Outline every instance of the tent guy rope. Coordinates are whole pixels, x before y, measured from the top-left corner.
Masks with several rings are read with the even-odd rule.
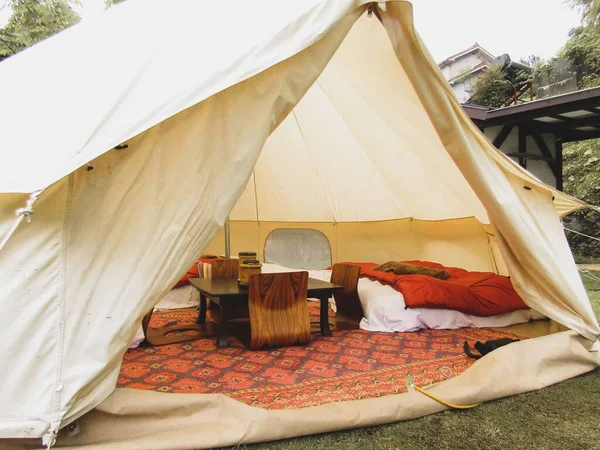
[[[20,208],[15,211],[18,218],[17,219],[9,231],[0,243],[0,251],[1,251],[24,219],[26,219],[29,224],[31,221],[31,216],[34,212],[33,207],[35,203],[44,190],[39,190],[32,193],[31,194],[24,208]]]
[[[600,238],[594,237],[574,230],[568,229],[570,228],[563,227],[565,230],[575,234],[583,236],[596,241],[600,241]]]

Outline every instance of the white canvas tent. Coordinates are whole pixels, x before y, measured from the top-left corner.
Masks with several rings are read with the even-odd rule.
[[[80,418],[77,436],[61,435],[56,445],[95,448],[198,448],[280,438],[415,417],[444,409],[440,405],[416,393],[288,411],[269,411],[252,408],[220,395],[185,395],[115,389],[121,359],[142,318],[202,252],[220,244],[217,233],[231,212],[234,250],[260,249],[268,232],[277,227],[309,227],[323,230],[330,240],[335,260],[417,257],[508,273],[525,302],[555,321],[554,333],[497,350],[461,375],[432,389],[454,403],[482,401],[538,388],[589,371],[598,366],[598,354],[591,351],[600,331],[566,242],[559,217],[587,205],[545,186],[492,147],[465,115],[413,29],[411,4],[401,1],[373,4],[357,0],[326,0],[230,2],[174,1],[130,0],[92,22],[81,24],[0,64],[0,193],[0,326],[3,332],[0,438],[40,438],[51,444],[58,430]],[[2,445],[39,446],[39,439]],[[22,210],[34,191],[33,213]],[[125,141],[127,149],[113,149]],[[369,6],[377,13],[366,17]]]

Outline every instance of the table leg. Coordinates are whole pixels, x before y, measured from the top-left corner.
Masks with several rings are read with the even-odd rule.
[[[206,321],[207,301],[207,297],[200,293],[199,308],[199,313],[196,322],[199,323],[205,323]]]
[[[230,311],[227,302],[220,301],[220,313],[219,334],[217,340],[217,348],[224,348],[228,346],[228,335],[229,315]]]
[[[328,303],[329,295],[322,295],[319,297],[320,303],[320,324],[321,332],[323,336],[333,336],[329,327],[328,312]]]

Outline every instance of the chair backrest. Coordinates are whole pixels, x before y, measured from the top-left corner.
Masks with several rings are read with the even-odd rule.
[[[211,278],[233,278],[238,279],[239,273],[239,259],[219,259],[211,262]]]
[[[307,300],[308,272],[291,272],[289,273],[277,273],[255,274],[250,276],[248,300],[251,335],[251,349],[259,349],[265,347],[276,347],[305,343],[311,340],[311,330]]]
[[[341,289],[334,291],[334,298],[336,305],[337,313],[348,318],[359,319],[363,318],[364,314],[358,293],[358,282],[360,274],[360,266],[338,263],[333,266],[330,282],[336,284],[343,286],[343,290]]]

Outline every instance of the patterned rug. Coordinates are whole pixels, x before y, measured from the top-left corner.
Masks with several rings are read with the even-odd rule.
[[[475,361],[465,355],[462,346],[466,339],[472,345],[478,340],[484,341],[517,335],[486,329],[471,328],[455,330],[424,330],[408,333],[376,333],[359,330],[334,332],[332,337],[323,337],[315,333],[309,345],[260,351],[247,350],[235,337],[230,337],[228,348],[217,349],[215,339],[204,339],[156,347],[130,349],[125,353],[117,387],[176,393],[220,393],[253,406],[269,409],[287,409],[313,406],[330,402],[363,399],[406,392],[405,378],[409,374],[413,375],[418,386],[426,386],[460,374]],[[156,312],[149,327],[193,323],[197,314],[194,309]],[[310,303],[311,320],[318,320],[318,303]]]

